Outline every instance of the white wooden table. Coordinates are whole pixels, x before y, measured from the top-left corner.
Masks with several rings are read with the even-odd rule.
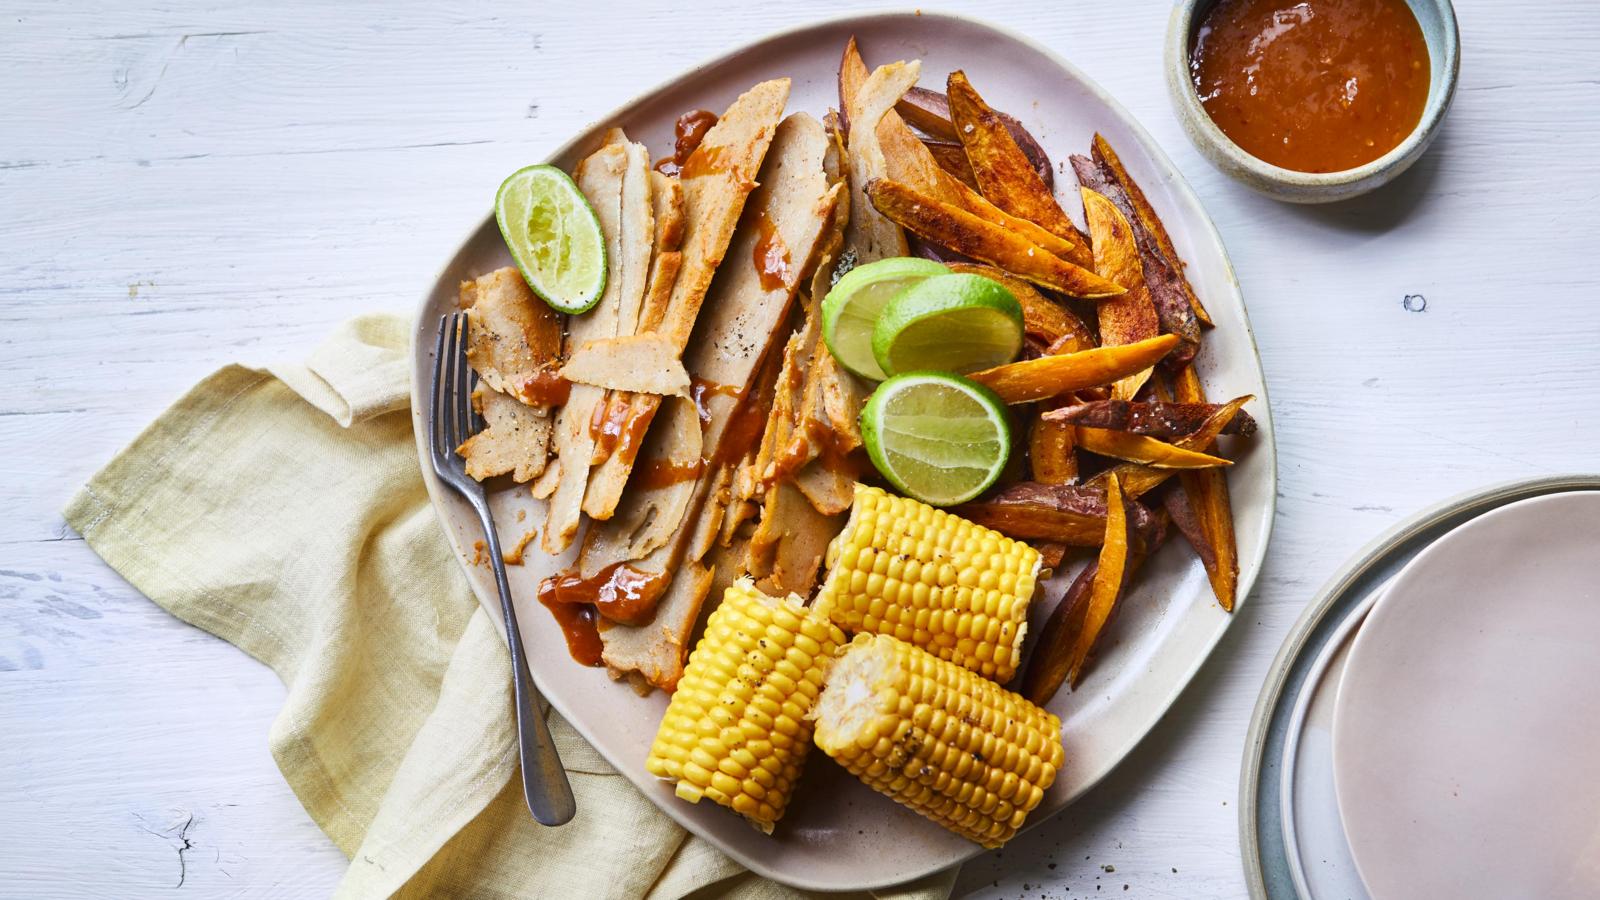
[[[58,512],[73,490],[188,386],[225,361],[299,357],[337,322],[364,309],[408,310],[509,170],[537,159],[592,117],[695,61],[782,25],[849,10],[850,3],[671,5],[675,10],[629,10],[619,3],[165,3],[131,2],[0,6],[0,602],[0,897],[165,896],[176,885],[199,896],[322,896],[336,883],[345,861],[302,811],[268,757],[266,733],[284,692],[271,673],[233,648],[166,615],[108,570],[63,523]],[[1438,144],[1413,171],[1379,194],[1333,209],[1290,208],[1255,196],[1218,174],[1188,145],[1168,107],[1160,60],[1167,2],[966,3],[967,11],[1026,32],[1065,54],[1117,96],[1154,133],[1205,202],[1231,251],[1261,344],[1281,446],[1279,519],[1265,571],[1234,628],[1175,709],[1109,781],[1057,820],[964,870],[961,891],[987,897],[1240,897],[1236,796],[1244,731],[1266,667],[1305,601],[1347,555],[1405,513],[1458,491],[1505,478],[1600,468],[1600,300],[1594,291],[1600,163],[1600,23],[1585,3],[1461,0],[1463,63],[1459,94]]]

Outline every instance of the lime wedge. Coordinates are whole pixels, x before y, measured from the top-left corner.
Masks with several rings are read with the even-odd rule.
[[[504,240],[529,287],[551,307],[564,313],[581,313],[594,306],[604,293],[607,276],[606,244],[596,214],[573,180],[563,170],[551,165],[534,165],[516,171],[501,184],[496,197],[496,218]]]
[[[838,361],[854,373],[879,382],[887,377],[872,353],[872,334],[881,310],[899,292],[930,277],[949,274],[949,270],[942,264],[931,260],[911,257],[897,257],[877,261],[856,267],[839,279],[822,301],[823,337],[829,350]]]
[[[1006,406],[992,391],[967,379],[937,372],[919,372],[893,376],[874,391],[860,416],[867,453],[878,470],[899,492],[931,505],[944,506],[970,501],[992,485],[1005,467],[1012,445]]]
[[[1013,361],[1021,349],[1023,337],[1023,313],[1019,302],[1008,288],[993,280],[975,274],[946,274],[920,282],[893,297],[882,311],[873,332],[872,347],[877,364],[888,374],[926,370],[965,373],[978,371]]]

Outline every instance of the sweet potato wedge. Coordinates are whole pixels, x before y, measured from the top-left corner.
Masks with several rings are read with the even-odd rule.
[[[1142,190],[1129,174],[1109,142],[1097,132],[1092,143],[1093,158],[1102,171],[1122,188],[1139,223],[1148,232],[1156,247],[1164,257],[1176,276],[1181,291],[1188,300],[1197,319],[1209,327],[1214,324],[1184,273],[1184,264],[1176,251],[1169,234]]]
[[[1068,406],[1042,414],[1051,421],[1128,432],[1169,440],[1176,440],[1198,432],[1211,417],[1224,409],[1224,405],[1204,403],[1145,402],[1110,399]],[[1235,410],[1221,429],[1222,434],[1249,436],[1257,427],[1254,419],[1241,410]],[[1254,398],[1247,395],[1239,399],[1241,403]]]
[[[998,282],[1008,288],[1023,308],[1025,334],[1044,347],[1058,347],[1051,352],[1066,353],[1090,348],[1096,345],[1093,335],[1078,316],[1061,304],[1044,296],[1031,284],[991,265],[965,263],[952,263],[948,265],[952,272],[981,275]],[[1071,343],[1060,343],[1065,338],[1071,338]]]
[[[1159,251],[1148,231],[1143,228],[1120,185],[1088,158],[1074,155],[1071,162],[1082,186],[1105,196],[1131,225],[1143,268],[1144,279],[1163,329],[1180,337],[1184,344],[1175,355],[1174,362],[1185,362],[1192,358],[1198,348],[1201,337],[1200,326],[1171,262]]]
[[[959,142],[959,137],[951,120],[948,96],[942,93],[919,87],[912,87],[896,106],[896,111],[904,121],[930,137],[942,141]],[[1047,187],[1053,190],[1054,174],[1048,154],[1028,130],[1014,117],[1003,111],[996,110],[995,115],[1000,119]]]
[[[1018,482],[983,500],[974,501],[952,508],[954,514],[1017,539],[1053,541],[1071,546],[1097,546],[1103,538],[1107,513],[1107,490],[1100,485],[1065,485],[1034,482]],[[1152,523],[1149,510],[1139,504],[1128,502],[1124,516],[1136,532],[1147,533]]]
[[[1029,462],[1031,478],[1036,481],[1048,484],[1075,484],[1078,477],[1077,459],[1074,451],[1074,427],[1064,422],[1046,418],[1040,410],[1035,413],[1032,427],[1029,433]]]
[[[1066,392],[1107,384],[1158,363],[1178,342],[1173,335],[1161,335],[1150,339],[1118,347],[1103,347],[1021,361],[974,373],[969,377],[995,391],[1009,405],[1054,397]]]
[[[949,74],[947,87],[951,121],[964,148],[983,195],[1007,212],[1040,225],[1049,231],[1079,246],[1087,246],[1088,241],[1057,203],[1053,194],[996,113],[975,90],[961,70]]]
[[[1092,251],[1085,245],[1077,245],[1056,235],[1033,222],[1013,215],[999,208],[971,187],[951,178],[944,187],[951,198],[941,198],[992,224],[1013,232],[1050,253],[1074,265],[1086,268],[1092,265]]]
[[[942,170],[970,188],[978,190],[977,181],[961,145],[956,142],[933,140],[923,140],[923,145],[937,162]]]
[[[1068,549],[1067,545],[1061,543],[1048,541],[1034,541],[1029,543],[1040,553],[1041,561],[1041,579],[1048,577],[1043,573],[1055,571],[1060,568],[1065,560]]]
[[[1059,258],[1014,232],[990,222],[964,209],[937,200],[898,182],[875,179],[866,184],[866,195],[876,209],[890,220],[928,240],[973,258],[993,264],[1029,281],[1080,299],[1096,300],[1125,293],[1122,287],[1083,268]]]
[[[1097,560],[1091,562],[1080,571],[1045,623],[1021,681],[1020,692],[1032,702],[1042,705],[1048,702],[1067,679],[1074,646],[1085,625],[1092,590],[1099,568]],[[1143,540],[1131,540],[1123,575],[1123,585],[1130,583],[1144,563],[1165,540],[1169,532],[1164,511],[1156,515],[1151,529]]]
[[[1214,592],[1224,610],[1231,612],[1235,606],[1239,568],[1237,542],[1225,473],[1220,470],[1186,472],[1180,475],[1181,485],[1197,521],[1197,535],[1201,535],[1209,546],[1210,561],[1205,567]],[[1179,401],[1194,403],[1206,402],[1203,388],[1193,366],[1189,365],[1180,370],[1174,378],[1174,392]],[[1207,450],[1215,449],[1214,435],[1202,447]],[[1197,546],[1203,562],[1207,561],[1208,553]]]
[[[1172,469],[1158,469],[1135,463],[1122,463],[1099,474],[1089,483],[1103,486],[1105,478],[1114,472],[1123,481],[1125,495],[1135,499],[1163,483],[1177,471]],[[1188,450],[1204,450],[1212,446],[1216,438],[1234,417],[1241,412],[1240,407],[1250,398],[1248,394],[1219,407],[1195,433],[1174,441],[1175,446]]]
[[[959,141],[955,128],[951,121],[948,100],[943,93],[920,87],[913,87],[902,97],[895,110],[908,125],[935,139],[954,142]]]
[[[1232,465],[1231,461],[1199,451],[1186,449],[1157,439],[1125,432],[1075,425],[1075,438],[1077,445],[1088,451],[1104,456],[1140,463],[1155,468],[1182,469],[1197,469]]]
[[[1101,342],[1105,346],[1124,345],[1156,336],[1161,330],[1161,324],[1144,279],[1143,268],[1131,225],[1104,195],[1088,188],[1081,189],[1087,226],[1092,236],[1095,271],[1127,288],[1126,293],[1103,302],[1096,308]],[[1148,369],[1119,380],[1113,387],[1113,398],[1132,399],[1153,371]]]
[[[976,188],[964,150],[955,144],[955,158],[948,163],[936,158],[934,149],[917,137],[895,111],[882,114],[874,136],[884,164],[882,172],[852,173],[852,177],[861,182],[879,176],[902,184],[933,199],[964,210],[992,224],[1013,232],[1053,254],[1083,268],[1092,266],[1092,255],[1089,248],[1061,238],[1035,223],[1006,212],[983,197]],[[957,164],[961,169],[954,174],[946,170]]]
[[[1108,480],[1106,492],[1107,513],[1105,531],[1090,592],[1088,607],[1083,627],[1075,638],[1069,655],[1066,678],[1068,684],[1075,687],[1091,651],[1122,593],[1123,577],[1128,555],[1128,532],[1119,480],[1114,475]]]

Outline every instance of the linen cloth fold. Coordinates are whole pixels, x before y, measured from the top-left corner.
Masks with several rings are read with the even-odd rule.
[[[100,556],[149,598],[178,617],[229,641],[275,670],[289,691],[268,738],[275,761],[309,815],[352,861],[336,892],[342,897],[777,898],[803,894],[757,877],[662,814],[554,713],[550,724],[577,797],[578,817],[559,829],[534,823],[521,797],[510,685],[510,666],[502,632],[475,600],[449,547],[421,481],[409,414],[408,320],[373,314],[347,322],[303,364],[258,369],[232,364],[209,376],[155,421],[81,490],[64,515]],[[947,897],[957,874],[952,870],[876,896]]]

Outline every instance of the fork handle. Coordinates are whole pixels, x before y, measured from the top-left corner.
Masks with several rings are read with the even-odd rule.
[[[487,537],[487,548],[498,590],[509,643],[524,795],[533,817],[544,826],[558,826],[568,823],[576,813],[575,798],[540,706],[541,698],[527,664],[498,537],[486,503],[478,509]]]

